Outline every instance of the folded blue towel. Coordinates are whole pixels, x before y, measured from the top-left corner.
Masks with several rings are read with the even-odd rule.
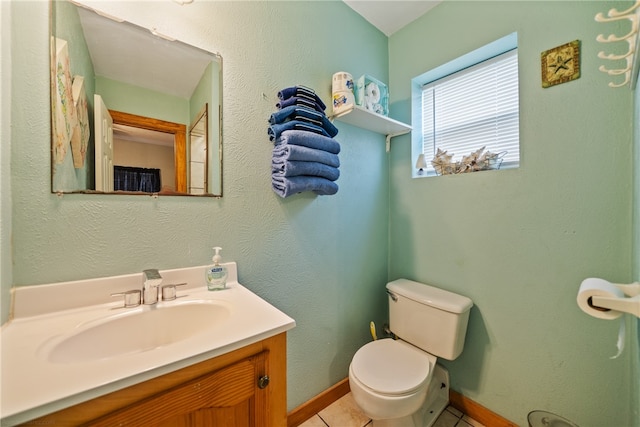
[[[274,142],[281,134],[283,132],[287,130],[299,130],[311,132],[329,137],[331,137],[326,130],[320,126],[311,123],[298,120],[291,120],[286,122],[274,124],[268,127],[268,133],[270,141]]]
[[[287,107],[292,105],[303,106],[308,108],[313,109],[321,113],[324,113],[324,109],[314,100],[310,100],[305,97],[301,97],[293,96],[280,101],[275,105],[279,109],[283,109]]]
[[[319,195],[331,195],[336,194],[339,188],[336,183],[325,178],[313,176],[296,176],[290,177],[272,176],[272,188],[275,193],[284,198],[299,193],[307,191],[311,191]]]
[[[274,142],[275,145],[284,145],[286,144],[304,146],[329,152],[335,154],[339,154],[341,149],[340,144],[335,140],[326,136],[301,130],[284,130]]]
[[[330,137],[334,137],[338,134],[338,130],[325,115],[309,108],[292,105],[273,113],[268,120],[272,124],[279,124],[291,119],[309,122],[318,126],[320,126],[327,132]]]
[[[295,115],[312,119],[320,123],[324,114],[317,111],[317,110],[306,107],[294,105],[290,105],[271,114],[269,119],[269,123],[273,124],[280,123],[289,118]]]
[[[276,162],[272,163],[272,174],[275,176],[280,176],[289,177],[305,175],[310,176],[316,176],[325,178],[331,181],[336,181],[340,175],[339,169],[319,162],[299,161],[286,161],[284,162]]]
[[[298,85],[282,89],[278,94],[278,99],[283,100],[295,96],[300,96],[308,98],[317,102],[323,111],[326,109],[326,105],[323,102],[318,96],[313,89],[302,85]]]
[[[337,168],[341,165],[337,155],[329,152],[302,146],[285,144],[276,146],[273,148],[272,164],[284,163],[286,161],[298,161],[317,162]]]
[[[282,121],[283,122],[284,122],[292,120],[299,120],[304,122],[313,124],[320,127],[324,127],[322,121],[310,118],[305,115],[300,115],[296,113],[292,114],[289,118]],[[327,130],[326,128],[325,131]]]

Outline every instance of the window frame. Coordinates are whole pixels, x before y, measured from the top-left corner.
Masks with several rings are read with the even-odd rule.
[[[446,63],[412,79],[412,145],[411,162],[412,177],[417,178],[437,176],[430,163],[431,158],[425,159],[428,163],[428,170],[421,174],[415,166],[419,156],[423,151],[423,121],[422,100],[423,88],[427,85],[451,75],[514,50],[518,49],[517,34],[514,32],[493,42]],[[521,156],[519,152],[518,160],[502,165],[501,169],[515,168],[519,167]],[[456,153],[456,158],[470,153]]]

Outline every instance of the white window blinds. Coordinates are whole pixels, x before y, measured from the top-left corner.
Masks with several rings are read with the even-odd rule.
[[[485,146],[486,150],[496,153],[507,151],[503,158],[502,166],[517,166],[519,162],[519,108],[517,48],[468,68],[424,85],[422,93],[423,143],[422,149],[428,164],[428,171],[434,171],[431,162],[438,148],[454,155],[453,160],[457,160]]]

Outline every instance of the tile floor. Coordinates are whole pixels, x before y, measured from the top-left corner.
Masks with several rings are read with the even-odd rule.
[[[354,401],[350,393],[349,393],[303,423],[299,427],[371,427],[371,420],[361,412]],[[484,427],[483,425],[465,415],[453,407],[449,406],[440,416],[433,427]]]

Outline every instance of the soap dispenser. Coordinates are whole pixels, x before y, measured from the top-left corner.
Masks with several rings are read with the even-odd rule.
[[[221,259],[220,250],[223,248],[219,247],[214,247],[213,249],[215,253],[212,259],[214,263],[212,266],[207,267],[205,275],[207,283],[208,290],[211,291],[222,290],[226,288],[226,282],[228,274],[226,267],[220,264]]]

